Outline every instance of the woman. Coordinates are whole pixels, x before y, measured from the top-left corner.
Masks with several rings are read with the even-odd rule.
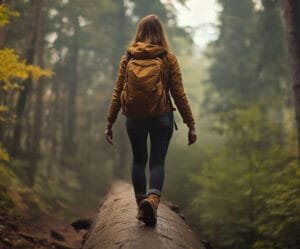
[[[128,136],[131,144],[133,156],[132,175],[132,179],[136,201],[138,206],[138,210],[137,219],[142,221],[147,224],[152,225],[156,224],[157,218],[157,210],[159,203],[164,180],[164,167],[165,159],[169,144],[173,131],[173,126],[174,122],[172,102],[169,96],[170,92],[181,115],[184,122],[189,128],[188,137],[188,145],[193,144],[196,140],[195,122],[183,87],[180,69],[176,56],[171,53],[161,21],[156,15],[148,15],[141,19],[138,25],[136,33],[125,55],[121,58],[115,87],[113,91],[112,99],[107,116],[107,126],[105,132],[107,141],[112,144],[113,136],[112,127],[122,106],[126,118],[126,127]],[[141,91],[131,88],[138,83],[131,83],[132,78],[129,74],[136,70],[135,80],[139,80],[138,74],[147,65],[148,69],[150,64],[154,67],[145,71],[149,74],[154,70],[161,70],[161,74],[156,73],[157,80],[155,89],[159,89],[159,82],[162,81],[163,90],[153,93],[161,96],[159,98],[153,97],[143,97]],[[146,182],[145,169],[148,158],[147,147],[147,139],[149,133],[151,143],[149,164],[150,172],[150,180],[148,192],[146,189]],[[143,105],[142,101],[150,101],[154,99],[159,99],[159,103],[149,111]],[[130,115],[126,106],[125,106],[134,95],[139,96],[140,101],[130,106],[132,111]],[[140,85],[152,84],[151,80],[147,82],[152,76],[147,76],[141,80]],[[130,87],[132,92],[128,98],[128,93]]]

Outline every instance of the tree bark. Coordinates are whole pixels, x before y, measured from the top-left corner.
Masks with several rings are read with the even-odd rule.
[[[77,14],[74,14],[73,20],[74,30],[72,45],[70,53],[70,77],[68,83],[68,89],[67,116],[65,145],[64,149],[66,154],[70,155],[75,152],[74,136],[75,132],[76,116],[76,106],[77,84],[77,79],[78,75],[77,70],[78,61],[79,47],[78,41],[79,37],[79,23]]]
[[[127,160],[126,155],[129,153],[126,153],[127,147],[126,138],[126,134],[125,134],[123,122],[124,122],[123,117],[119,116],[119,120],[117,123],[116,121],[115,130],[117,142],[116,140],[116,146],[114,158],[114,166],[113,173],[115,178],[124,179],[126,170],[126,164]],[[112,62],[114,66],[113,71],[113,79],[117,76],[118,64],[120,57],[124,51],[126,44],[126,14],[125,16],[126,8],[123,0],[119,1],[119,0],[114,1],[118,3],[119,7],[117,15],[117,28],[115,40],[116,42],[115,46],[116,50],[112,55]]]
[[[31,76],[24,80],[22,84],[23,88],[20,92],[17,102],[16,111],[16,123],[14,128],[12,141],[11,148],[11,155],[15,158],[20,151],[20,143],[22,132],[22,121],[27,99],[31,91],[32,85],[32,78]],[[33,64],[36,51],[37,36],[39,19],[41,18],[41,1],[37,0],[32,1],[33,13],[31,28],[31,31],[29,39],[29,46],[26,52],[26,64]]]
[[[63,83],[60,81],[61,75],[61,71],[60,65],[56,67],[54,79],[52,83],[51,89],[53,96],[52,100],[50,102],[49,114],[47,118],[47,127],[46,129],[51,132],[47,132],[47,138],[46,138],[49,142],[49,147],[47,148],[50,152],[50,158],[47,163],[47,175],[50,180],[52,179],[54,164],[59,165],[62,160],[63,154],[62,150],[64,143],[63,141],[64,137],[60,134],[63,133],[64,123],[64,108],[60,108],[64,104],[60,93],[63,92],[62,87]],[[61,55],[59,52],[59,60],[61,60]]]
[[[285,25],[287,35],[289,51],[289,54],[291,65],[293,80],[294,100],[295,110],[296,122],[298,141],[298,159],[300,162],[300,2],[296,0],[283,0],[283,4]]]
[[[124,181],[115,181],[105,201],[96,215],[91,227],[85,238],[83,245],[83,249],[115,249],[119,248],[126,249],[163,249],[171,248],[174,249],[206,249],[196,237],[190,228],[178,214],[173,211],[166,205],[166,201],[162,199],[158,209],[158,220],[155,227],[147,226],[142,222],[137,220],[135,217],[137,209],[134,197],[132,186]]]
[[[37,164],[40,157],[40,142],[41,136],[42,120],[43,102],[43,98],[44,80],[40,79],[36,86],[34,107],[35,109],[34,114],[34,118],[32,138],[32,143],[30,149],[30,161],[29,166],[30,168],[28,176],[29,180],[29,186],[33,186],[35,181],[35,177],[37,169]],[[44,43],[43,20],[43,0],[39,0],[40,7],[40,13],[41,17],[38,19],[37,30],[38,28],[37,45],[37,65],[44,69]]]

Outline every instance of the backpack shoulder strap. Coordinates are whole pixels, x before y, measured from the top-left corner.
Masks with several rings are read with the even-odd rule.
[[[167,55],[167,51],[163,51],[165,52],[160,53],[157,57],[163,60],[166,56]]]
[[[131,53],[127,51],[126,54],[126,61],[125,65],[126,67],[124,79],[124,84],[125,82],[124,88],[125,88],[127,83],[128,77],[128,64],[131,59],[134,58],[132,54]]]
[[[166,92],[167,98],[171,106],[171,110],[174,111],[176,111],[176,107],[175,109],[172,99],[170,95],[170,86],[168,80],[166,83]],[[163,54],[162,52],[162,60],[166,62],[164,63],[167,63],[167,66],[169,66],[168,59],[167,61],[167,56],[168,52],[164,52]],[[175,119],[174,120],[174,124],[175,130],[179,130],[178,129]]]
[[[127,59],[127,64],[130,60],[130,59],[134,58],[134,57],[128,50],[126,53]]]

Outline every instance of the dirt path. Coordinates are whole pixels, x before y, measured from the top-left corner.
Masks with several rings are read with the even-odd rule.
[[[4,213],[0,213],[0,249],[41,249],[45,248],[58,249],[77,249],[82,247],[81,242],[86,231],[82,230],[77,233],[71,225],[55,216],[44,216],[41,220],[35,221],[17,219]]]

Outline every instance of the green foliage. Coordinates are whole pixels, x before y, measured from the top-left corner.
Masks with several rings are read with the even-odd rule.
[[[196,176],[192,177],[194,183],[198,185],[199,192],[191,205],[194,215],[198,216],[204,235],[219,244],[220,248],[262,248],[267,244],[272,248],[286,248],[286,244],[293,249],[299,243],[297,235],[299,224],[299,186],[300,182],[299,171],[292,149],[295,144],[279,145],[276,140],[271,138],[277,134],[272,121],[268,120],[262,123],[264,113],[260,111],[260,107],[253,106],[234,111],[225,115],[231,122],[224,122],[231,125],[225,128],[226,140],[225,146],[212,154],[207,162],[203,162],[203,169]]]
[[[278,1],[262,0],[263,8],[256,9],[252,1],[219,0],[220,8],[218,29],[219,36],[206,50],[207,58],[200,55],[201,51],[193,50],[190,31],[177,25],[174,1],[125,1],[124,6],[119,0],[59,1],[61,0],[45,1],[43,8],[45,64],[53,69],[55,76],[45,81],[41,88],[37,85],[33,85],[32,94],[28,99],[23,119],[22,149],[26,153],[11,162],[4,149],[0,149],[0,187],[1,207],[9,208],[13,203],[32,214],[41,212],[52,213],[58,210],[58,214],[71,216],[86,205],[96,206],[106,191],[113,176],[114,154],[121,153],[127,154],[128,145],[114,127],[117,148],[108,147],[104,139],[105,115],[114,83],[118,61],[132,35],[137,21],[142,16],[152,13],[157,14],[164,22],[173,48],[179,58],[187,93],[197,122],[199,144],[188,147],[186,129],[180,121],[179,115],[175,113],[180,129],[176,132],[167,157],[165,195],[188,211],[203,238],[211,240],[220,248],[241,249],[296,249],[299,242],[299,170],[294,158],[295,142],[287,66],[286,52],[280,18]],[[16,49],[5,49],[0,51],[0,65],[1,95],[0,116],[2,123],[7,123],[10,106],[15,107],[16,91],[21,89],[19,83],[30,75],[42,76],[40,69],[25,65],[15,51],[24,56],[31,33],[32,9],[31,1],[12,1],[12,7],[22,14],[6,28],[6,44]],[[34,126],[35,103],[38,91],[42,91],[43,113],[41,121],[40,151],[35,153],[29,149],[35,135]],[[71,154],[67,152],[66,138],[68,118],[71,114],[75,117],[74,139],[75,149]],[[38,161],[35,185],[31,188],[24,187],[33,155]],[[12,128],[1,126],[0,134],[7,144],[11,143]],[[0,9],[0,25],[7,24],[8,12]],[[75,107],[69,112],[71,93],[76,97]],[[50,72],[42,71],[48,77]],[[130,177],[129,166],[127,172]]]
[[[14,49],[6,48],[0,50],[0,93],[9,94],[16,90],[22,90],[21,81],[31,76],[35,81],[44,76],[49,77],[53,74],[50,70],[45,70],[33,65],[29,65],[24,61],[19,59],[18,55]],[[18,182],[18,178],[10,167],[11,165],[10,157],[4,147],[0,143],[0,208],[4,210],[14,209],[16,201],[13,197],[16,191],[12,189],[13,183]],[[18,12],[11,10],[7,5],[0,5],[0,27],[9,24],[9,18],[13,16],[19,16]],[[12,117],[9,113],[10,107],[6,104],[0,104],[0,124],[6,123]],[[16,186],[22,186],[20,184]]]
[[[13,202],[11,198],[8,193],[8,191],[10,187],[12,179],[16,177],[12,170],[8,168],[9,156],[7,152],[5,150],[0,143],[0,209],[4,210],[8,210],[8,209],[13,207]]]
[[[270,185],[263,189],[265,198],[265,212],[258,217],[258,230],[262,238],[269,238],[267,239],[261,239],[255,243],[254,248],[265,248],[260,244],[268,244],[273,246],[269,248],[298,248],[300,241],[299,237],[300,229],[300,173],[299,164],[295,161],[287,160],[280,165],[276,165],[277,167],[275,172],[269,176],[271,179]]]
[[[0,143],[0,162],[3,163],[8,163],[10,159],[9,156],[9,155],[6,151],[2,146]]]
[[[47,203],[46,199],[43,199],[43,195],[41,195],[34,189],[28,187],[23,183],[20,180],[22,176],[16,174],[14,169],[16,165],[16,161],[11,161],[7,152],[0,146],[0,209],[11,214],[23,217],[27,215],[33,217],[31,218],[37,217],[43,213],[49,213],[52,206],[51,203]],[[20,161],[17,162],[24,165],[25,164]],[[21,172],[24,174],[24,171]]]
[[[242,102],[248,102],[256,98],[258,90],[256,83],[256,55],[254,51],[257,41],[254,40],[256,31],[255,28],[255,21],[254,8],[252,0],[238,1],[225,1],[218,1],[223,9],[219,16],[219,35],[216,41],[212,42],[210,45],[212,48],[208,54],[212,61],[212,64],[209,69],[209,80],[208,84],[212,84],[212,91],[218,93],[218,98],[212,100],[213,106],[213,110],[226,110],[230,107],[230,99]],[[210,92],[209,92],[206,97],[209,101]]]
[[[49,77],[53,74],[50,70],[45,70],[33,65],[27,65],[25,61],[19,59],[19,55],[13,49],[9,48],[5,48],[0,50],[0,76],[1,86],[0,90],[4,90],[7,91],[16,89],[20,89],[20,86],[14,81],[19,80],[23,80],[31,76],[35,81],[44,76]],[[19,16],[19,12],[11,10],[8,6],[4,5],[0,5],[0,27],[9,24],[9,18],[12,16]]]
[[[10,188],[11,179],[15,177],[15,176],[12,171],[2,164],[0,164],[0,209],[6,211],[14,207],[13,201],[11,198],[11,197],[8,192],[9,186]]]
[[[16,53],[14,49],[8,48],[0,49],[0,93],[3,92],[7,94],[12,92],[16,90],[22,90],[22,85],[19,83],[31,76],[35,81],[42,77],[52,77],[52,71],[43,69],[37,66],[32,65],[28,65],[25,61],[20,59],[18,54]],[[9,17],[14,16],[19,16],[18,12],[10,10],[6,5],[0,5],[0,26],[6,26],[9,22]],[[4,123],[11,119],[9,114],[10,106],[0,104],[0,123]]]
[[[291,122],[293,110],[290,104],[290,86],[288,74],[285,44],[283,40],[283,29],[280,21],[279,2],[270,0],[262,1],[263,8],[255,9],[252,1],[227,1],[219,0],[222,10],[219,16],[219,35],[216,41],[210,44],[207,54],[211,62],[209,69],[209,76],[206,82],[207,89],[205,101],[206,113],[212,121],[210,126],[211,130],[222,137],[223,146],[210,145],[201,153],[206,154],[206,161],[202,161],[201,169],[191,178],[193,183],[197,185],[198,193],[190,205],[193,215],[197,216],[203,236],[212,241],[220,248],[259,249],[297,249],[299,244],[298,234],[300,225],[299,220],[299,186],[300,182],[298,164],[295,157],[296,151],[295,124]]]
[[[195,152],[198,149],[194,148],[195,151],[191,150],[187,146],[183,147],[182,144],[182,138],[181,140],[181,144],[175,141],[172,141],[169,154],[166,163],[165,169],[166,181],[164,189],[164,192],[167,197],[182,208],[187,209],[190,202],[194,197],[194,190],[196,189],[197,185],[191,182],[190,179],[191,175],[197,173],[202,162],[201,157]]]

